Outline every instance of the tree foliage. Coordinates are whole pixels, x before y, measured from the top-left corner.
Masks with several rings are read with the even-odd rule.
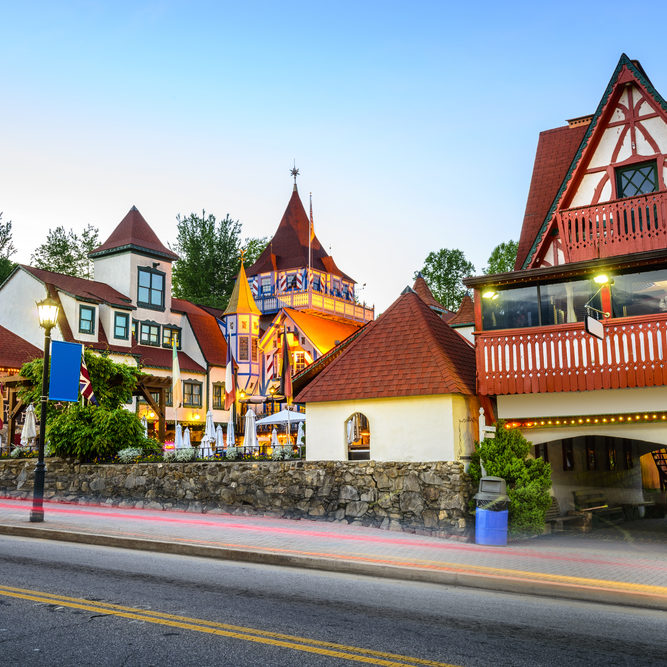
[[[473,274],[475,270],[474,265],[466,259],[464,253],[460,250],[443,248],[436,252],[429,253],[420,272],[424,278],[435,298],[447,309],[455,311],[459,308],[461,302],[467,291],[462,281],[465,277]],[[415,279],[419,271],[414,274]]]
[[[17,251],[13,244],[12,231],[12,221],[2,222],[2,212],[0,212],[0,284],[2,284],[14,269],[15,265],[9,258]]]
[[[100,405],[81,405],[77,403],[48,403],[48,420],[46,438],[49,444],[49,451],[57,456],[74,457],[89,461],[101,458],[109,458],[124,447],[137,447],[150,450],[154,448],[154,443],[146,438],[140,421],[135,413],[128,411],[122,406],[132,400],[132,393],[141,374],[138,369],[114,362],[109,359],[86,350],[85,357],[94,393]],[[24,365],[21,370],[21,375],[30,381],[19,393],[24,402],[38,404],[40,398],[43,361],[40,357]]]
[[[240,238],[241,222],[231,219],[229,215],[218,221],[215,216],[202,211],[201,215],[192,213],[188,216],[177,215],[177,239],[174,249],[181,257],[174,265],[172,276],[172,288],[175,296],[200,304],[221,308],[225,308],[229,301],[240,266],[240,253],[243,244],[246,250],[246,265],[253,262],[266,245],[266,239],[246,238],[242,245]]]
[[[509,500],[509,530],[512,535],[542,534],[545,523],[545,514],[550,505],[551,466],[541,458],[529,458],[531,443],[516,429],[506,429],[503,421],[498,421],[494,439],[487,439],[477,444],[476,449],[472,456],[469,473],[476,488],[482,475],[480,463],[481,457],[487,475],[501,477],[506,481]]]
[[[488,260],[488,265],[485,269],[485,274],[492,274],[509,272],[514,270],[518,249],[518,242],[510,240],[510,241],[501,243],[494,248]]]
[[[72,230],[66,230],[62,225],[48,231],[46,242],[37,247],[31,258],[33,265],[42,269],[89,279],[93,277],[93,263],[87,256],[93,249],[99,245],[98,229],[89,224],[79,235]]]

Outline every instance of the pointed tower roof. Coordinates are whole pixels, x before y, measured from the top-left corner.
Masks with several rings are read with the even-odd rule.
[[[458,326],[467,326],[474,325],[474,306],[472,298],[467,294],[465,294],[462,300],[459,308],[456,314],[446,322],[451,326],[455,328]]]
[[[423,301],[433,310],[439,314],[443,314],[451,312],[436,300],[421,273],[419,272],[412,288]]]
[[[310,224],[308,216],[300,198],[295,184],[287,207],[276,232],[267,246],[255,262],[248,270],[250,276],[277,270],[282,271],[307,267],[309,262],[309,244]],[[338,268],[333,259],[324,249],[315,235],[310,245],[312,260],[312,269],[323,271],[346,279],[355,282]]]
[[[454,331],[410,289],[404,292],[378,319],[368,324],[347,346],[295,399],[300,403],[377,398],[450,394],[475,395],[475,353],[473,348],[464,338]]]
[[[574,132],[566,139],[566,128],[557,128],[562,139],[568,144],[566,153],[570,153],[575,145],[574,153],[568,161],[566,155],[562,156],[557,172],[565,168],[565,173],[560,179],[552,173],[545,181],[558,180],[558,185],[552,195],[544,195],[549,202],[544,218],[530,221],[530,229],[522,231],[515,268],[529,268],[546,238],[553,222],[557,207],[568,204],[568,193],[575,191],[571,186],[579,181],[583,176],[585,165],[590,161],[613,114],[617,103],[627,83],[635,83],[651,99],[655,109],[662,114],[667,113],[667,103],[654,87],[638,61],[631,60],[624,52],[620,58],[596,110],[592,116],[570,121],[570,128],[576,127],[582,120],[580,131],[583,135],[578,144]],[[528,204],[530,204],[533,188],[537,186],[534,170]],[[548,152],[544,152],[545,158],[548,158]],[[527,205],[526,218],[529,214]]]
[[[165,247],[143,217],[136,207],[132,206],[129,212],[118,225],[104,243],[93,250],[89,255],[92,258],[124,252],[130,250],[136,250],[154,257],[169,261],[180,259],[178,255]]]
[[[223,316],[240,313],[249,314],[261,315],[252,295],[248,282],[244,266],[242,261],[239,273],[228,305],[223,314]]]

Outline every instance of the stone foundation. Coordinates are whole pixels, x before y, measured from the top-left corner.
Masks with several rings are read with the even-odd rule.
[[[467,508],[472,492],[462,464],[455,462],[412,463],[363,461],[359,462],[299,461],[224,463],[155,463],[98,465],[74,463],[58,459],[48,459],[45,486],[45,499],[156,509],[182,508],[199,512],[216,511],[256,513],[282,517],[354,522],[367,526],[445,536],[466,536],[472,523]],[[31,497],[36,459],[0,461],[0,494],[13,497]]]

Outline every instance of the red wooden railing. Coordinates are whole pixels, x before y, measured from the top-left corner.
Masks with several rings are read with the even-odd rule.
[[[478,333],[476,347],[478,393],[485,395],[535,393],[658,386],[667,384],[667,314],[616,319],[604,323],[605,339],[601,341],[585,333],[582,323]]]
[[[561,211],[557,213],[558,226],[567,262],[579,261],[667,247],[667,192],[663,191],[625,199],[621,199],[592,206],[574,208]]]

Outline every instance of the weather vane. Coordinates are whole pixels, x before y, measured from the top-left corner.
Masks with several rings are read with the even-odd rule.
[[[294,165],[292,169],[290,171],[291,174],[294,178],[294,183],[296,186],[296,179],[297,177],[300,173],[298,168],[296,168],[295,164],[295,160],[294,163]]]

